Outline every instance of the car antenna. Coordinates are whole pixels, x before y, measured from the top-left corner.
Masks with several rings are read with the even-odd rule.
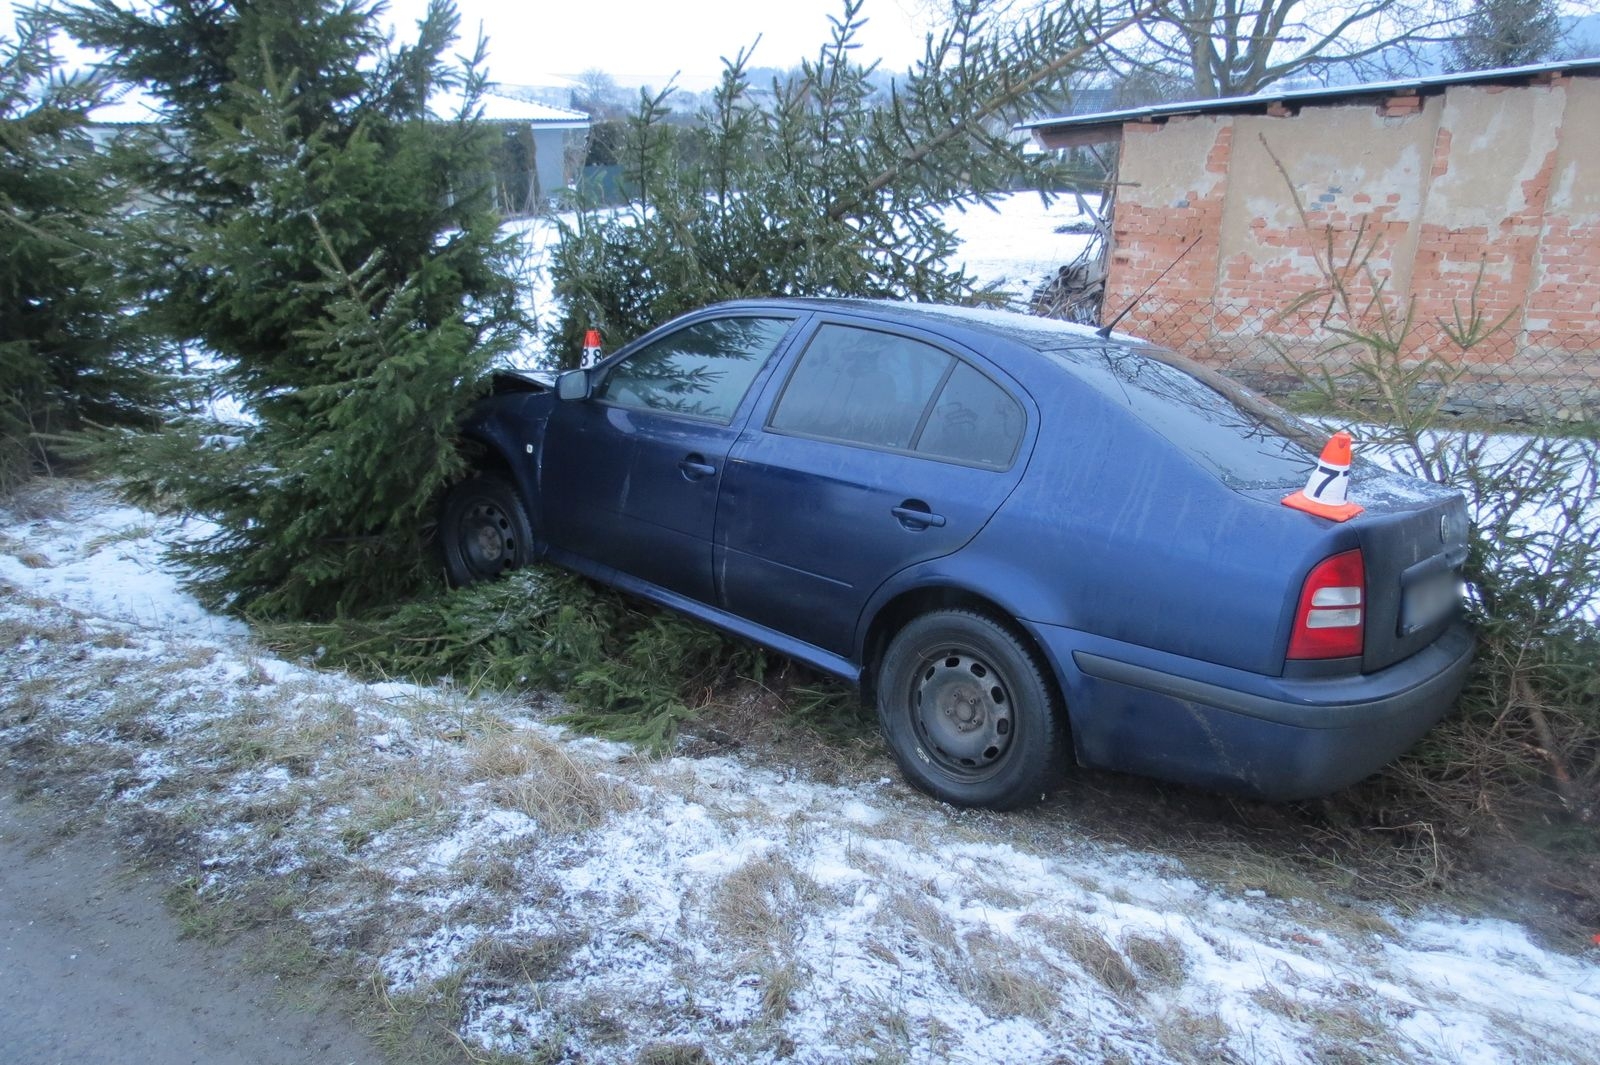
[[[1203,239],[1204,233],[1200,233],[1151,283],[1108,323],[1095,331],[1102,338],[1109,339],[1115,326],[1142,301],[1145,296]]]

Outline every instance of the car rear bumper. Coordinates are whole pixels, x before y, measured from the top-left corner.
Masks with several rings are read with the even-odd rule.
[[[1430,645],[1401,662],[1373,674],[1325,678],[1266,677],[1094,637],[1058,626],[1030,625],[1061,677],[1079,760],[1086,765],[1132,772],[1275,800],[1291,800],[1328,794],[1366,777],[1408,749],[1452,707],[1466,679],[1474,649],[1471,629],[1455,624]]]

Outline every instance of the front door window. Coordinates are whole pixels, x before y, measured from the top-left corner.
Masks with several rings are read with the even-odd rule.
[[[728,424],[752,381],[792,324],[788,319],[741,317],[712,320],[690,325],[644,347],[611,369],[594,393],[597,400],[611,405],[676,414]]]

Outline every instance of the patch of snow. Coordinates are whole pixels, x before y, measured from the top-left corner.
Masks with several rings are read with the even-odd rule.
[[[1056,231],[1086,222],[1072,196],[1056,196],[1047,206],[1037,192],[1018,192],[996,198],[995,210],[973,205],[962,211],[952,208],[944,211],[944,220],[959,236],[962,244],[954,259],[981,285],[996,285],[1011,294],[1015,305],[1024,306],[1035,287],[1051,279],[1059,268],[1074,261],[1093,238],[1088,233]]]
[[[214,635],[243,635],[247,630],[243,623],[211,613],[180,587],[162,555],[169,544],[209,531],[204,522],[161,518],[125,505],[88,508],[62,518],[41,518],[6,527],[3,531],[41,558],[26,562],[11,553],[0,554],[0,580],[93,617],[159,631],[203,632]]]

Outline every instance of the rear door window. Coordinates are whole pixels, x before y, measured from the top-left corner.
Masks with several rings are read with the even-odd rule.
[[[916,443],[916,452],[974,465],[998,468],[1008,467],[1024,432],[1024,417],[1020,405],[1000,387],[973,367],[958,361],[941,391]]]
[[[934,346],[909,337],[846,325],[826,324],[819,329],[800,358],[768,424],[778,432],[918,454],[937,459],[993,468],[1009,467],[1026,424],[1020,405],[993,381],[967,363]]]
[[[789,381],[770,423],[778,431],[900,450],[910,450],[930,400],[945,380],[954,358],[932,346],[910,338],[859,328],[829,324],[818,329]]]

